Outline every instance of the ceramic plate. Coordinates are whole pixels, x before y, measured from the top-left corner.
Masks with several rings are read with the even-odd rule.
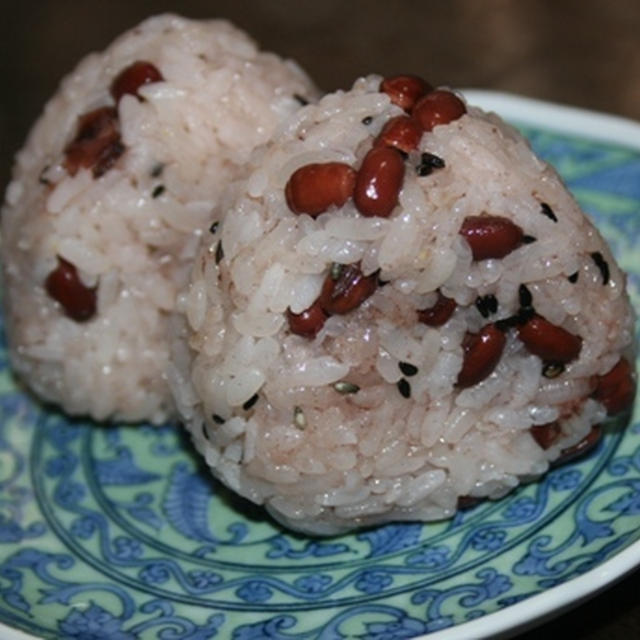
[[[7,368],[5,346],[0,350],[0,618],[6,625],[2,638],[28,637],[127,640],[150,638],[203,640],[207,638],[297,640],[354,638],[396,640],[428,635],[430,639],[494,637],[568,605],[605,586],[640,562],[640,411],[626,430],[611,428],[589,457],[552,471],[543,480],[520,488],[502,501],[482,504],[445,523],[390,525],[328,540],[291,535],[274,524],[261,510],[233,496],[205,474],[184,435],[176,428],[126,427],[104,428],[44,409],[16,386]],[[640,301],[640,125],[614,118],[498,94],[470,91],[469,101],[496,110],[521,128],[539,154],[556,166],[584,208],[592,214],[629,277],[630,292],[638,310]]]

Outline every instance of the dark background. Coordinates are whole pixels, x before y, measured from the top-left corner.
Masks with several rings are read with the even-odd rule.
[[[104,48],[114,37],[151,14],[170,10],[192,18],[225,17],[256,37],[263,48],[297,60],[325,91],[348,87],[357,76],[372,72],[387,74],[402,72],[422,74],[433,84],[499,90],[621,115],[640,121],[640,0],[389,0],[384,3],[361,0],[261,0],[173,0],[23,0],[19,2],[0,0],[0,190],[5,191],[13,155],[22,144],[30,125],[61,79],[86,53]],[[555,634],[590,640],[614,640],[640,637],[640,573],[636,573],[587,603],[519,638],[529,640]]]

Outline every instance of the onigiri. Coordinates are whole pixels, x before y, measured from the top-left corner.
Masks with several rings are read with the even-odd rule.
[[[230,185],[224,219],[205,238],[177,307],[185,321],[175,323],[171,382],[179,411],[196,446],[217,478],[294,530],[327,535],[390,521],[442,519],[474,500],[500,497],[596,442],[603,419],[629,410],[634,396],[633,315],[622,274],[603,239],[552,168],[535,156],[525,139],[497,116],[467,104],[463,95],[412,76],[378,77],[359,78],[351,90],[332,93],[289,116],[279,136],[253,152],[245,178]]]
[[[168,359],[167,318],[173,310],[177,291],[185,284],[202,233],[221,216],[220,196],[225,184],[241,175],[251,151],[274,135],[281,120],[317,94],[311,82],[296,64],[260,50],[246,34],[223,20],[195,21],[172,15],[154,16],[120,37],[103,52],[86,57],[64,81],[31,132],[23,150],[18,154],[12,181],[7,191],[1,226],[5,318],[13,368],[39,396],[71,413],[95,418],[162,423],[175,414],[166,378]]]

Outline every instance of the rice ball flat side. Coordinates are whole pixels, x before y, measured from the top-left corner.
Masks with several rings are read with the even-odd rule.
[[[287,527],[315,534],[332,534],[393,520],[431,520],[449,517],[471,500],[501,497],[521,483],[543,474],[551,464],[581,452],[597,441],[601,421],[629,409],[634,398],[633,314],[625,288],[625,279],[605,243],[552,168],[537,158],[521,135],[496,116],[467,105],[462,97],[409,76],[383,79],[375,76],[359,79],[350,91],[334,93],[292,115],[279,138],[254,152],[248,178],[232,185],[227,216],[204,244],[178,308],[186,319],[177,327],[172,382],[177,405],[194,442],[215,475],[236,492],[265,507]]]
[[[222,215],[221,194],[226,184],[240,175],[252,149],[270,139],[283,118],[317,95],[312,83],[296,64],[260,50],[246,34],[222,20],[195,21],[168,14],[148,19],[120,37],[103,52],[87,56],[63,82],[30,133],[24,149],[17,155],[13,179],[7,190],[1,225],[5,315],[12,363],[22,378],[42,399],[59,404],[70,414],[90,415],[95,419],[163,422],[175,414],[166,379],[168,359],[167,318],[174,308],[176,292],[184,285],[202,232]]]

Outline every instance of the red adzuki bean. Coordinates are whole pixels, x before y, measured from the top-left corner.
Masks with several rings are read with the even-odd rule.
[[[450,91],[442,90],[434,90],[420,98],[413,108],[412,115],[419,123],[425,132],[431,131],[435,126],[440,125],[447,124],[459,118],[466,113],[466,107],[463,101]]]
[[[97,303],[96,289],[88,287],[81,282],[75,266],[62,258],[58,257],[58,266],[50,272],[45,281],[45,289],[50,297],[58,302],[64,310],[66,315],[78,322],[83,322],[89,320],[95,315]]]
[[[457,509],[462,510],[469,509],[475,506],[484,500],[484,498],[477,497],[465,495],[466,496],[459,496],[457,502]]]
[[[158,69],[152,63],[145,61],[137,61],[132,64],[121,71],[117,77],[113,80],[111,87],[111,94],[117,104],[124,94],[129,94],[139,97],[138,90],[142,85],[158,82],[164,80],[162,75]]]
[[[326,314],[345,314],[355,309],[374,293],[377,287],[378,276],[377,272],[364,276],[358,264],[342,265],[338,278],[334,278],[332,274],[328,274],[325,280],[318,300],[319,304]]]
[[[561,433],[561,427],[557,421],[553,421],[542,425],[535,425],[530,428],[530,433],[538,445],[545,450],[551,447],[552,445]]]
[[[582,340],[579,336],[574,335],[563,328],[551,323],[541,316],[534,314],[527,322],[517,327],[518,336],[529,352],[540,357],[544,361],[549,361],[566,364],[577,358],[581,350]]]
[[[522,229],[510,220],[501,216],[485,215],[465,217],[459,232],[467,241],[471,249],[473,257],[476,261],[493,258],[503,258],[522,244],[523,233]]]
[[[615,415],[623,412],[631,407],[635,397],[636,385],[634,376],[634,372],[630,364],[625,358],[621,358],[615,366],[607,373],[597,378],[596,388],[593,397],[598,401],[606,408],[608,415]]]
[[[438,298],[432,307],[426,309],[418,310],[418,321],[430,327],[438,327],[444,325],[449,319],[455,310],[456,306],[456,301],[445,296],[438,290]]]
[[[395,104],[406,111],[410,112],[417,100],[432,90],[432,86],[423,79],[414,75],[399,75],[383,79],[380,85],[380,91],[386,93],[389,97],[392,103]]]
[[[554,467],[584,455],[593,449],[598,443],[602,435],[601,429],[599,425],[593,425],[588,435],[576,444],[562,451],[558,459],[550,465]]]
[[[387,122],[374,142],[374,146],[385,146],[394,147],[406,153],[413,151],[418,147],[423,131],[416,121],[407,116],[398,116],[391,119]]]
[[[297,169],[290,177],[285,188],[285,196],[289,207],[294,213],[299,214],[305,213],[313,217],[318,216],[333,205],[340,207],[346,203],[353,193],[356,180],[356,171],[347,164],[335,162],[308,164]]]
[[[99,177],[112,167],[116,160],[124,151],[119,132],[117,110],[112,107],[102,107],[81,116],[78,123],[78,129],[75,139],[64,149],[65,157],[64,166],[71,175],[75,175],[80,168],[92,168],[94,177]]]
[[[288,308],[287,315],[290,331],[294,334],[313,339],[322,328],[327,318],[326,314],[317,299],[311,306],[299,314],[295,314]]]
[[[398,203],[398,197],[402,186],[405,169],[404,160],[400,152],[391,147],[379,146],[368,151],[357,174],[353,195],[354,203],[359,212],[366,217],[388,217]]]
[[[506,336],[492,323],[484,326],[478,333],[467,333],[462,343],[464,355],[462,368],[458,375],[457,382],[457,387],[466,388],[472,386],[482,381],[492,373],[499,361],[506,343]]]

